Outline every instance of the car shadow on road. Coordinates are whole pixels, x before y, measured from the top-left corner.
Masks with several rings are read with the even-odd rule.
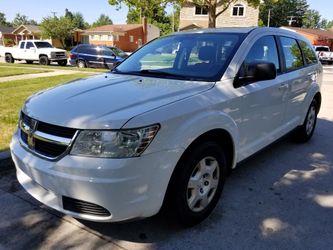
[[[246,242],[256,242],[257,246],[268,247],[272,243],[281,247],[299,247],[306,242],[316,248],[318,247],[318,242],[311,240],[314,236],[320,238],[325,236],[325,230],[331,230],[333,225],[333,204],[329,203],[333,196],[333,187],[330,182],[333,177],[333,137],[331,131],[333,131],[333,122],[323,119],[318,119],[317,128],[311,141],[304,144],[297,144],[293,142],[290,136],[285,137],[239,165],[228,178],[223,196],[213,214],[205,221],[196,227],[184,229],[161,215],[138,221],[112,224],[81,221],[89,230],[108,238],[115,242],[152,243],[156,247],[171,245],[177,246],[176,239],[182,240],[187,247],[195,247],[204,246],[202,242],[211,247],[223,244],[230,247],[239,246],[249,247]],[[235,237],[243,239],[235,243]],[[333,244],[332,239],[325,242]],[[209,237],[208,244],[205,238]]]

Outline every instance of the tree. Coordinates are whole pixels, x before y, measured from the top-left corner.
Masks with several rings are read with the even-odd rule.
[[[12,26],[17,27],[23,24],[30,25],[37,25],[37,22],[35,20],[31,19],[29,21],[28,16],[19,14],[18,12],[12,22]]]
[[[260,18],[265,26],[267,25],[268,15],[270,9],[270,26],[276,27],[285,26],[291,26],[302,27],[303,19],[305,14],[308,9],[308,6],[306,0],[281,0],[277,1],[271,0],[264,0],[260,7],[260,11],[259,14]]]
[[[318,11],[316,10],[307,10],[303,18],[302,23],[304,28],[318,28],[322,25],[320,25],[321,17]]]
[[[112,20],[106,15],[105,14],[101,14],[97,20],[92,24],[92,27],[96,27],[100,26],[113,24]]]
[[[74,28],[74,23],[68,18],[64,16],[63,16],[59,18],[55,16],[56,17],[49,17],[51,16],[44,18],[43,19],[40,26],[41,26],[42,32],[42,37],[45,38],[59,39],[61,43],[63,48],[65,48],[65,39],[71,39],[72,37],[72,33]]]
[[[148,22],[153,24],[159,28],[161,32],[162,35],[170,33],[172,30],[172,20],[167,14],[165,10],[165,6],[161,4],[159,4],[160,0],[147,0],[144,5],[140,3],[136,6],[129,6],[129,9],[127,17],[127,23],[131,24],[140,23],[142,22],[141,18],[145,16],[148,20]]]
[[[83,16],[80,12],[74,12],[74,13],[70,11],[66,8],[65,11],[65,17],[70,19],[73,23],[75,28],[81,29],[85,29],[89,27],[89,25],[85,20]]]
[[[10,25],[7,21],[4,13],[0,12],[0,26],[9,26]]]

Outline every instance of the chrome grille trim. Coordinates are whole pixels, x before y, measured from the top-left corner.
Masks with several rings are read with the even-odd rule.
[[[26,125],[27,119],[22,119],[27,117],[23,112],[19,121],[19,141],[22,146],[27,150],[33,154],[37,156],[51,161],[55,161],[60,159],[69,153],[72,145],[79,132],[77,129],[72,138],[67,138],[59,136],[53,135],[39,131],[38,130],[38,123],[40,122],[29,117],[28,123],[31,123]],[[35,149],[36,140],[41,142],[47,143],[50,145],[47,147],[52,147],[53,144],[55,148],[56,147],[63,147],[65,150],[60,154],[54,157],[45,154],[51,153],[44,150],[44,154],[36,147]],[[23,140],[26,138],[26,141]]]

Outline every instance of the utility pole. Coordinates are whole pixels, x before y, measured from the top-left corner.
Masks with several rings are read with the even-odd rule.
[[[294,17],[296,16],[289,16],[286,18],[290,18],[288,21],[289,26],[291,26],[293,22],[296,22],[296,20],[294,20]]]
[[[172,32],[174,32],[175,22],[175,21],[174,18],[175,20],[174,13],[174,5],[172,5]]]
[[[267,27],[270,27],[270,21],[271,13],[271,9],[269,9],[268,12],[268,18],[267,23]]]
[[[53,15],[53,17],[56,17],[57,12],[51,11],[51,12]]]

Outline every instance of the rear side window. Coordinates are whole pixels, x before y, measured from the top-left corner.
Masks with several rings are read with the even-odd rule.
[[[79,48],[79,53],[93,55],[97,55],[97,52],[96,47],[92,46],[83,46]]]
[[[274,64],[275,64],[277,70],[279,73],[280,69],[279,58],[276,44],[275,40],[273,36],[266,36],[257,40],[250,50],[248,54],[245,59],[244,64],[248,64],[261,61],[270,62]]]
[[[34,48],[34,46],[32,42],[27,42],[26,47],[26,49]]]
[[[317,63],[317,59],[315,53],[311,47],[305,42],[303,41],[299,41],[299,44],[302,50],[306,64],[313,64]]]
[[[303,67],[304,63],[303,64],[303,59],[301,51],[296,40],[292,38],[284,37],[280,37],[281,44],[283,49],[286,70],[289,71],[297,69]]]
[[[25,43],[26,42],[22,42],[20,45],[20,48],[23,49],[24,49]]]

